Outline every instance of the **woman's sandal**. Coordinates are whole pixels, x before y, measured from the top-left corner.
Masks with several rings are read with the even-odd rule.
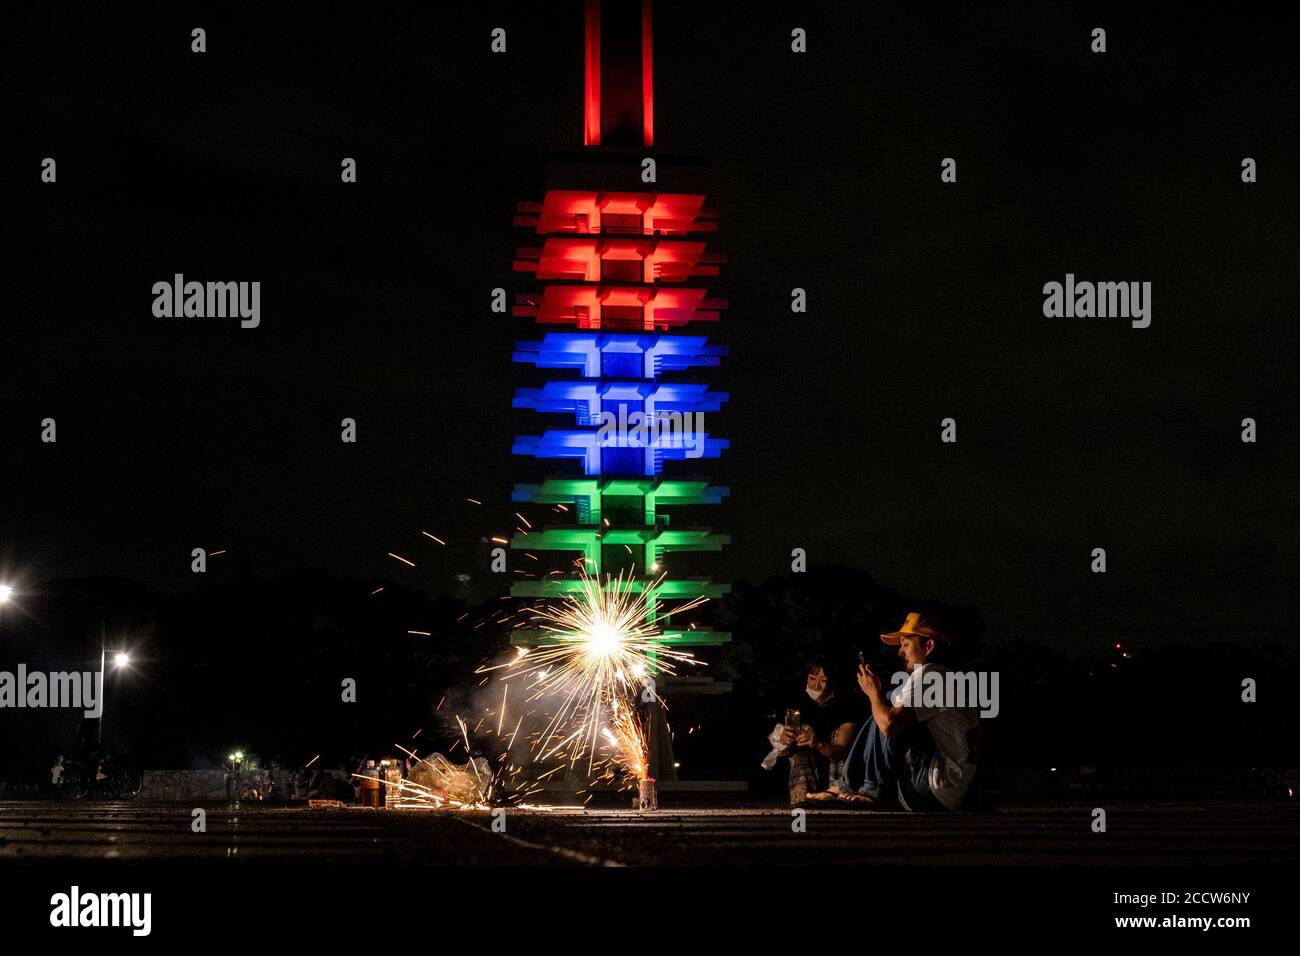
[[[838,796],[839,801],[855,808],[864,809],[886,809],[885,804],[876,797],[867,794],[857,793],[843,793]]]
[[[808,793],[805,798],[804,803],[832,803],[837,802],[840,798],[840,794],[835,791],[827,790],[829,791],[812,792]]]

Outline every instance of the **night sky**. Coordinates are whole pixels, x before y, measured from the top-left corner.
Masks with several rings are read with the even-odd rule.
[[[732,502],[700,518],[734,537],[731,549],[708,557],[717,579],[755,581],[788,572],[790,550],[861,569],[906,594],[977,606],[994,634],[1114,634],[1292,640],[1297,623],[1297,373],[1297,49],[1292,32],[1270,18],[1225,25],[1169,10],[1132,15],[1021,4],[940,14],[921,6],[698,4],[660,2],[655,12],[656,155],[704,158],[726,263],[714,290],[731,304],[713,335],[733,350],[714,381],[732,400],[708,426],[733,444],[710,474],[732,487]],[[3,36],[5,302],[0,360],[0,569],[25,585],[68,576],[117,575],[165,589],[191,587],[190,548],[229,549],[209,573],[277,576],[302,566],[444,590],[457,572],[486,573],[472,544],[485,532],[508,534],[512,483],[539,479],[547,463],[510,456],[512,434],[537,427],[509,404],[523,371],[510,363],[511,342],[536,334],[529,323],[489,312],[491,288],[535,289],[510,263],[528,234],[511,226],[516,201],[541,199],[547,154],[582,145],[582,3],[321,5],[307,13],[268,3],[241,15],[219,5],[12,15]],[[151,285],[179,271],[193,279],[262,281],[262,322],[153,318]],[[1080,279],[1152,282],[1153,322],[1044,318],[1042,286],[1070,272]],[[339,183],[342,157],[357,158],[358,184]],[[339,442],[341,418],[358,420],[358,444]],[[1089,572],[1092,548],[1107,548],[1108,574]],[[489,31],[507,28],[508,53],[490,53]],[[790,313],[791,288],[808,290],[808,313]],[[808,54],[789,52],[794,26],[808,30]],[[940,443],[940,419],[957,419],[958,443]],[[1090,53],[1090,31],[1108,29],[1108,53]],[[208,53],[190,53],[192,27],[207,29]],[[58,183],[39,181],[43,157],[57,158]],[[1258,444],[1240,442],[1242,418],[1257,419]],[[958,182],[940,183],[940,160],[957,159]],[[44,417],[57,419],[58,444],[40,443]],[[1258,161],[1258,183],[1242,184],[1240,163]],[[424,528],[450,541],[444,552],[418,534]],[[387,551],[411,555],[415,571],[394,563]]]

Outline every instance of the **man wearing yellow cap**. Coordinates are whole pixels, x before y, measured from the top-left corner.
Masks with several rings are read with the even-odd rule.
[[[906,682],[887,696],[877,675],[867,663],[860,664],[857,682],[871,704],[871,716],[867,719],[849,751],[840,779],[827,792],[808,796],[811,802],[839,802],[871,807],[898,807],[908,810],[954,811],[961,805],[974,777],[979,751],[980,726],[978,712],[922,692],[921,683],[940,681],[948,669],[939,662],[951,646],[950,637],[931,615],[911,611],[900,630],[880,635],[883,643],[898,647],[908,675]]]

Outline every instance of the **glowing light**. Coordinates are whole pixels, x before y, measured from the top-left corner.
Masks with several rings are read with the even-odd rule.
[[[584,144],[590,146],[600,144],[600,39],[599,4],[589,0],[586,5],[584,57],[585,67],[584,108]]]
[[[603,623],[594,625],[592,629],[585,637],[583,653],[589,657],[600,658],[612,658],[620,652],[621,636],[613,627]]]
[[[635,780],[647,776],[648,746],[644,721],[637,708],[638,702],[662,707],[650,676],[674,671],[674,664],[697,663],[692,656],[664,642],[658,622],[652,619],[658,611],[654,593],[662,578],[644,583],[623,574],[602,578],[580,572],[580,588],[554,607],[527,608],[547,636],[547,643],[492,669],[505,669],[505,678],[528,677],[529,700],[554,702],[549,724],[539,737],[542,760],[568,749],[571,764],[587,756],[589,770],[594,770],[601,750]],[[696,597],[670,612],[657,614],[660,621],[704,602]]]
[[[13,586],[6,584],[0,584],[0,604],[8,602],[14,592]]]
[[[652,29],[652,17],[650,0],[642,0],[642,102],[643,124],[643,145],[648,147],[653,145],[654,137],[653,108]]]
[[[114,663],[116,667],[121,668],[127,667],[130,663],[130,655],[124,652],[118,652],[114,658]]]

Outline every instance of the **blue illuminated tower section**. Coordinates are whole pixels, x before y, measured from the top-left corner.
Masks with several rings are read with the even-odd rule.
[[[586,30],[585,150],[539,201],[520,202],[514,224],[529,233],[515,256],[514,269],[531,277],[534,287],[516,296],[512,314],[533,321],[537,336],[517,343],[513,361],[540,370],[540,384],[516,390],[513,406],[539,413],[537,429],[515,437],[513,452],[539,461],[542,481],[515,485],[514,500],[542,506],[559,522],[516,532],[511,548],[550,562],[514,561],[514,567],[539,567],[537,578],[516,582],[511,593],[520,598],[555,598],[580,588],[573,563],[584,563],[589,574],[634,574],[633,587],[650,589],[655,617],[690,598],[719,598],[728,588],[705,577],[674,573],[674,553],[719,551],[729,537],[689,522],[705,506],[719,504],[729,491],[700,474],[728,445],[711,427],[729,396],[710,387],[707,376],[727,352],[705,333],[717,323],[727,303],[710,295],[709,284],[719,273],[722,257],[708,246],[719,220],[698,192],[662,192],[641,183],[642,161],[654,139],[649,0],[588,0]],[[662,642],[688,646],[724,644],[730,635],[673,621],[664,622]],[[545,638],[539,631],[518,630],[515,643],[529,646]],[[711,682],[698,676],[683,678],[676,686],[704,690]]]

